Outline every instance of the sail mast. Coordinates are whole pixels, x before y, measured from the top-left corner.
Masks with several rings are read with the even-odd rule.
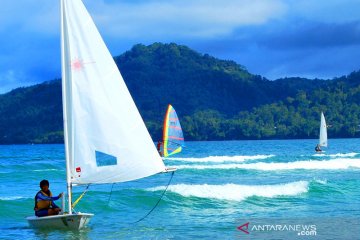
[[[64,136],[65,149],[66,169],[67,194],[68,206],[68,213],[72,215],[71,198],[72,200],[71,191],[71,178],[69,162],[70,162],[70,155],[68,137],[68,125],[67,110],[68,108],[66,98],[67,98],[66,75],[65,66],[66,68],[65,51],[66,51],[65,47],[65,35],[66,35],[65,31],[64,0],[60,0],[61,18],[61,49],[62,83],[62,94],[63,114]]]

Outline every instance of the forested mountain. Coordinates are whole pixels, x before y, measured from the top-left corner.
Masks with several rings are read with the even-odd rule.
[[[271,81],[260,76],[249,73],[246,68],[232,61],[219,60],[206,54],[200,54],[183,45],[154,43],[148,46],[136,45],[129,51],[114,58],[154,140],[160,139],[163,117],[168,103],[173,104],[180,118],[186,140],[262,139],[305,138],[316,138],[319,132],[320,112],[324,111],[329,127],[329,137],[360,137],[360,72],[354,72],[347,76],[330,80],[288,78]],[[16,143],[49,143],[62,142],[62,122],[61,83],[59,79],[29,87],[16,89],[8,93],[0,95],[0,144]]]
[[[62,110],[61,87],[61,80],[55,80],[33,86],[16,89],[6,94],[0,95],[0,144],[21,143],[58,143],[63,142],[63,129]]]

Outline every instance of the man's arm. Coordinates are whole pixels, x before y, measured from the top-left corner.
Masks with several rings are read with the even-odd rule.
[[[37,195],[37,198],[41,200],[48,201],[58,200],[61,196],[61,194],[58,196],[54,197],[50,197],[45,195],[41,192]]]

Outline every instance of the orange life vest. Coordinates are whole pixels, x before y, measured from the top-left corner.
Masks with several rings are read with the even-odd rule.
[[[49,190],[49,195],[44,192],[40,190],[36,195],[35,198],[35,208],[39,209],[38,210],[51,208],[52,206],[52,201],[45,200],[41,200],[37,201],[37,196],[40,192],[41,193],[46,196],[51,197],[52,197],[52,194]]]

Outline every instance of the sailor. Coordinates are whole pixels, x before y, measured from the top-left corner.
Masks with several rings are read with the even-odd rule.
[[[53,201],[57,200],[62,197],[62,193],[55,197],[52,197],[52,193],[49,189],[49,183],[47,180],[43,180],[40,182],[40,186],[41,190],[36,194],[35,199],[35,205],[34,209],[35,213],[36,216],[41,217],[51,215],[58,215],[61,210]]]
[[[159,154],[162,158],[163,155],[161,149],[162,142],[160,141],[158,141],[157,145],[157,149],[159,153]]]
[[[321,147],[320,149],[320,144],[317,144],[315,148],[315,151],[318,152],[322,152]]]

